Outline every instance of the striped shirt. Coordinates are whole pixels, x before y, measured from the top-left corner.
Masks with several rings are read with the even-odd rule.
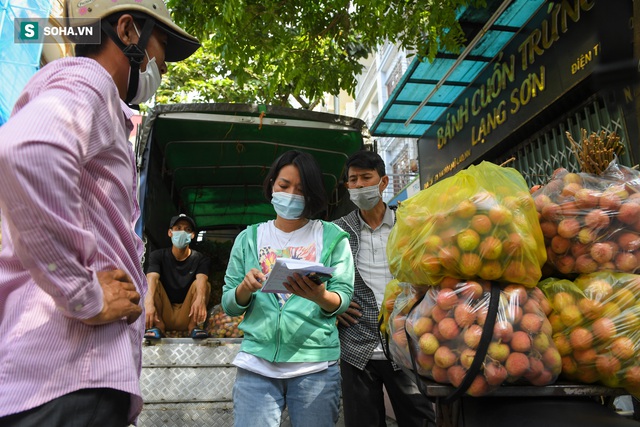
[[[147,284],[140,264],[144,248],[133,227],[140,213],[137,199],[135,158],[128,136],[132,128],[132,111],[120,100],[117,89],[109,73],[95,61],[87,58],[65,58],[48,64],[33,77],[17,101],[11,119],[0,128],[0,207],[2,227],[2,249],[0,253],[0,417],[30,409],[73,391],[85,388],[111,388],[132,393],[130,421],[134,422],[142,407],[140,394],[141,344],[144,327],[144,314],[130,326],[124,320],[101,326],[87,326],[79,320],[93,317],[102,310],[103,294],[94,272],[121,268],[130,276],[144,300]]]
[[[368,287],[373,291],[378,309],[378,314],[383,302],[386,285],[394,278],[389,269],[386,250],[388,238],[394,225],[394,215],[391,209],[387,206],[382,222],[375,230],[370,227],[360,215],[358,210],[358,214],[360,225],[360,242],[356,265],[360,275]],[[381,342],[378,342],[371,358],[375,360],[386,360]]]

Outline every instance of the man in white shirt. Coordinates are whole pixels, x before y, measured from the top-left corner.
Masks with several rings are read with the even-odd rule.
[[[432,403],[422,395],[411,377],[406,374],[394,363],[386,358],[382,348],[378,325],[378,317],[386,286],[393,278],[390,272],[386,255],[387,240],[395,221],[395,213],[382,200],[381,195],[390,181],[386,175],[384,162],[378,154],[368,151],[359,151],[352,155],[346,163],[348,189],[352,200],[358,208],[334,222],[350,234],[350,243],[354,259],[355,269],[354,294],[348,311],[338,317],[341,346],[341,370],[345,427],[386,426],[383,386],[386,390],[392,405],[399,426],[435,426],[434,413]]]

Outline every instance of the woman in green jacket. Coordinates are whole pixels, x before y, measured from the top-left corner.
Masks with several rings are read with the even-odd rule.
[[[233,363],[238,367],[233,393],[235,426],[279,426],[286,405],[293,426],[317,427],[334,426],[338,419],[340,402],[339,341],[335,316],[347,310],[353,293],[354,269],[347,233],[332,223],[310,218],[327,208],[326,195],[319,166],[310,154],[294,150],[285,153],[273,163],[264,183],[265,197],[273,203],[277,219],[250,226],[239,234],[234,243],[225,277],[221,307],[231,316],[245,315],[239,327],[245,332],[241,348]],[[326,283],[318,283],[306,276],[295,274],[284,283],[287,292],[279,293],[260,292],[265,280],[277,258],[292,258],[316,262],[335,269]]]

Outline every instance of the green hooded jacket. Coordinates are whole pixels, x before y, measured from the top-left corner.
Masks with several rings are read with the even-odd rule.
[[[247,306],[241,306],[236,302],[235,290],[252,267],[261,270],[258,259],[257,238],[257,231],[259,224],[251,225],[237,236],[232,249],[224,280],[222,307],[229,316],[245,315],[239,327],[245,334],[240,350],[272,362],[315,362],[337,360],[340,356],[340,346],[335,316],[346,311],[352,298],[354,279],[354,265],[347,233],[333,223],[323,221],[323,240],[321,258],[321,263],[335,268],[333,276],[325,285],[329,291],[338,293],[341,299],[340,307],[332,313],[326,312],[313,302],[292,294],[281,309],[276,295],[271,293],[255,292]]]

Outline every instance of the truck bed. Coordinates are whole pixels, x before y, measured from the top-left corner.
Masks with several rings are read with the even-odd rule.
[[[198,341],[188,338],[164,338],[156,343],[147,342],[143,345],[141,383],[144,406],[138,421],[139,427],[197,427],[204,426],[229,427],[233,426],[233,413],[232,390],[235,379],[236,368],[231,364],[240,347],[241,339],[235,338],[214,338]],[[286,409],[280,426],[291,426]],[[398,426],[393,419],[387,417],[387,426],[392,427]],[[345,426],[341,416],[336,426],[340,427]]]

